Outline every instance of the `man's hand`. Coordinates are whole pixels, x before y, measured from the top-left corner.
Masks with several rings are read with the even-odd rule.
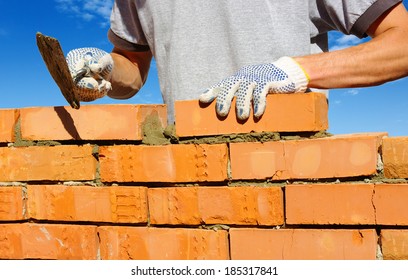
[[[105,96],[111,88],[111,84],[109,81],[111,77],[113,66],[113,61],[111,55],[104,51],[96,48],[79,48],[70,51],[67,55],[66,60],[73,80],[78,89],[76,92],[78,96],[76,97],[81,101],[92,101],[98,98]]]
[[[273,63],[269,64],[252,65],[243,67],[235,74],[210,87],[206,92],[201,95],[199,99],[201,102],[208,103],[212,101],[216,98],[216,110],[219,116],[226,116],[230,109],[233,97],[236,96],[236,103],[237,117],[242,120],[248,119],[250,113],[251,101],[253,102],[254,110],[254,116],[258,118],[264,113],[266,105],[266,95],[269,93],[282,93],[305,92],[308,84],[308,77],[299,64],[289,57],[283,57]]]

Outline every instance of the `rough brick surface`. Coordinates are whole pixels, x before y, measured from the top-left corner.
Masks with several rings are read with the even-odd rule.
[[[5,142],[13,142],[14,140],[14,131],[15,125],[17,122],[19,111],[14,109],[3,109],[1,110],[0,111],[0,143]]]
[[[408,178],[408,137],[390,137],[383,140],[382,152],[384,167],[384,173],[387,178]]]
[[[113,140],[142,140],[142,125],[147,116],[157,116],[160,120],[163,126],[167,125],[167,115],[165,105],[89,105],[87,106],[82,106],[80,110],[76,110],[69,107],[43,107],[27,108],[21,109],[21,130],[22,138],[26,140]],[[44,127],[44,120],[47,120],[47,125]]]
[[[101,258],[106,260],[119,259],[169,260],[208,259],[229,259],[228,244],[228,233],[223,230],[216,231],[210,230],[193,229],[171,228],[156,228],[134,227],[100,227],[98,230],[101,243],[100,254],[101,252]]]
[[[404,229],[401,230],[397,229],[385,229],[381,231],[381,246],[384,259],[389,260],[408,260],[408,230]]]
[[[60,225],[38,224],[0,224],[0,259],[97,259],[98,247],[97,233],[95,226],[75,225]]]
[[[202,135],[214,135],[236,133],[241,133],[269,131],[274,132],[317,131],[326,130],[328,127],[327,113],[328,109],[327,102],[325,95],[320,93],[311,93],[307,94],[271,94],[267,96],[267,108],[263,116],[260,120],[255,120],[252,115],[246,122],[238,122],[235,111],[235,100],[233,101],[230,113],[226,118],[219,118],[215,112],[215,102],[209,105],[200,104],[198,100],[184,101],[178,101],[175,103],[176,119],[176,132],[179,137]]]
[[[56,146],[52,147],[46,146],[16,147],[0,148],[0,181],[14,181],[61,180],[91,180],[95,179],[96,171],[96,160],[93,155],[93,148],[91,145],[77,146]]]
[[[284,223],[283,195],[281,188],[276,187],[180,187],[178,188],[152,188],[148,190],[150,217],[150,222],[153,224],[185,225],[214,224],[243,225],[280,225]]]
[[[377,153],[380,141],[379,141],[385,134],[380,133],[376,134],[346,135],[314,139],[300,140],[244,143],[234,143],[230,144],[231,169],[232,179],[260,179],[271,178],[275,180],[296,179],[336,178],[369,175],[375,174],[377,166]]]
[[[77,186],[31,185],[27,187],[28,205],[28,216],[37,220],[76,221],[87,222],[132,223],[147,223],[147,188],[143,187],[99,187]]]
[[[228,155],[227,146],[224,144],[206,145],[208,144],[196,145],[180,145],[150,146],[134,146],[128,145],[100,147],[100,165],[101,179],[106,182],[112,182],[116,181],[125,182],[192,182],[223,181],[227,179],[227,171]]]
[[[376,258],[377,240],[378,239],[374,229],[360,230],[349,230],[343,229],[339,230],[321,229],[281,229],[277,230],[267,229],[235,229],[230,229],[231,259],[235,260],[244,259],[282,259],[286,260],[295,259],[305,260],[334,259],[340,260],[345,259],[349,260],[358,259],[372,260]]]
[[[376,214],[377,224],[385,225],[389,225],[408,226],[408,184],[380,184],[375,186],[375,194],[373,198],[373,202],[376,210]]]
[[[285,187],[286,209],[286,223],[296,225],[296,224],[331,225],[335,224],[342,225],[372,225],[376,223],[375,216],[375,210],[372,200],[374,193],[374,184],[312,184],[310,185],[289,185]]]
[[[0,187],[0,221],[13,221],[25,219],[24,211],[25,203],[25,199],[23,193],[23,188],[19,186],[14,187]]]

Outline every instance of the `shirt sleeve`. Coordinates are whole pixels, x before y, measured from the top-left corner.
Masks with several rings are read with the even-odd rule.
[[[376,20],[383,14],[391,8],[403,0],[361,0],[357,1],[353,0],[315,0],[310,2],[311,8],[311,19],[313,23],[318,30],[320,34],[333,30],[338,30],[345,34],[352,34],[360,38],[367,37],[366,31],[371,25]]]
[[[134,1],[130,0],[115,0],[113,6],[110,20],[111,24],[108,33],[108,38],[113,45],[118,48],[130,51],[145,51],[150,50],[142,28],[137,11]]]

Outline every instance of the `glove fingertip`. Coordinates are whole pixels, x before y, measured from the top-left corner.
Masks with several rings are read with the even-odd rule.
[[[230,110],[230,104],[223,102],[217,102],[216,105],[216,110],[217,114],[221,117],[226,117],[228,114]]]
[[[245,120],[249,118],[249,115],[250,111],[245,109],[246,108],[237,108],[237,118],[241,120]]]
[[[217,93],[212,89],[210,89],[206,91],[199,96],[199,101],[205,103],[209,103],[213,101],[217,96]]]
[[[259,118],[264,114],[265,110],[265,106],[260,106],[256,105],[254,109],[254,117]]]

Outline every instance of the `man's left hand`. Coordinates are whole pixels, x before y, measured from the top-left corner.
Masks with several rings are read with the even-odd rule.
[[[305,92],[309,81],[307,74],[295,60],[289,57],[283,57],[273,63],[247,66],[242,68],[235,74],[214,85],[199,97],[200,102],[208,103],[212,101],[216,98],[216,110],[219,116],[226,116],[230,109],[233,97],[236,96],[236,103],[237,117],[242,120],[248,119],[250,113],[251,101],[254,107],[254,117],[259,118],[263,115],[266,105],[266,95],[269,93],[284,93]]]

